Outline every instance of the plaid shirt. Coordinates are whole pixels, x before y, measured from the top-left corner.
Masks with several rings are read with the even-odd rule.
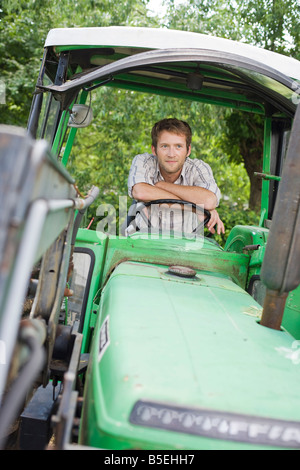
[[[211,167],[206,163],[201,160],[187,157],[183,166],[182,171],[179,177],[174,183],[187,186],[198,186],[212,191],[217,197],[218,205],[221,195],[220,191],[214,179]],[[151,154],[145,153],[134,156],[128,179],[128,194],[132,199],[132,187],[138,183],[147,183],[154,186],[158,181],[162,181],[164,180],[160,172],[157,157]]]

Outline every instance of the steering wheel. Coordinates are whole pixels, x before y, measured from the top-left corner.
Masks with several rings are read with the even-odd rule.
[[[138,211],[144,221],[149,228],[155,229],[151,222],[151,217],[147,217],[143,210],[145,207],[147,208],[153,205],[168,204],[174,204],[182,206],[182,211],[181,209],[182,215],[184,211],[183,206],[188,206],[191,212],[198,214],[202,217],[205,216],[203,221],[199,222],[198,226],[191,232],[195,233],[199,232],[209,221],[211,216],[210,212],[202,207],[195,204],[191,202],[183,200],[171,199],[157,199],[159,200],[154,200],[146,202],[141,203],[142,207]]]

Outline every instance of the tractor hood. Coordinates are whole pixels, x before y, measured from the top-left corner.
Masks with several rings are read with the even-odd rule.
[[[124,261],[115,269],[103,291],[100,322],[96,335],[88,377],[89,382],[85,418],[96,422],[88,427],[92,434],[83,438],[91,445],[109,448],[142,448],[146,441],[150,449],[188,448],[193,449],[210,448],[243,445],[298,447],[300,443],[300,411],[297,407],[300,385],[290,353],[295,352],[291,337],[284,331],[271,330],[258,324],[262,308],[247,293],[225,276],[198,271],[195,277],[186,278],[170,273],[166,267]]]

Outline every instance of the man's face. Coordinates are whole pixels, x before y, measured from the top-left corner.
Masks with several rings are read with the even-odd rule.
[[[180,135],[166,131],[162,131],[159,136],[156,150],[152,145],[152,150],[153,154],[157,156],[161,173],[163,177],[168,176],[168,177],[173,176],[177,178],[180,174],[184,163],[186,158],[190,155],[191,151],[191,146],[187,147],[186,142],[186,138],[184,135]]]

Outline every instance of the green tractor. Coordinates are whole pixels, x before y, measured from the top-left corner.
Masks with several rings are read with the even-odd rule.
[[[1,216],[0,355],[0,434],[2,448],[7,447],[11,430],[17,429],[17,447],[21,449],[46,449],[51,435],[56,449],[89,448],[113,450],[160,450],[171,451],[239,449],[280,449],[300,447],[300,287],[300,218],[300,118],[299,97],[300,63],[293,59],[247,45],[194,33],[144,28],[109,27],[50,30],[46,40],[40,73],[36,85],[27,131],[2,126],[0,136],[1,198],[4,202]],[[196,226],[189,233],[167,225],[163,230],[152,230],[151,219],[143,215],[148,208],[153,215],[157,206],[165,208],[169,218],[172,201],[153,201],[134,210],[144,217],[145,228],[137,231],[135,224],[116,235],[80,227],[85,211],[95,199],[101,203],[101,190],[92,186],[87,198],[81,196],[68,170],[68,162],[75,136],[92,121],[92,112],[88,97],[93,89],[104,86],[163,95],[228,107],[264,116],[264,136],[261,212],[259,226],[233,226],[223,249]],[[197,206],[189,211],[195,220],[202,219]],[[186,215],[185,202],[180,202],[177,216]],[[23,315],[24,299],[31,302],[28,316]],[[73,297],[65,297],[66,286],[74,291]]]

